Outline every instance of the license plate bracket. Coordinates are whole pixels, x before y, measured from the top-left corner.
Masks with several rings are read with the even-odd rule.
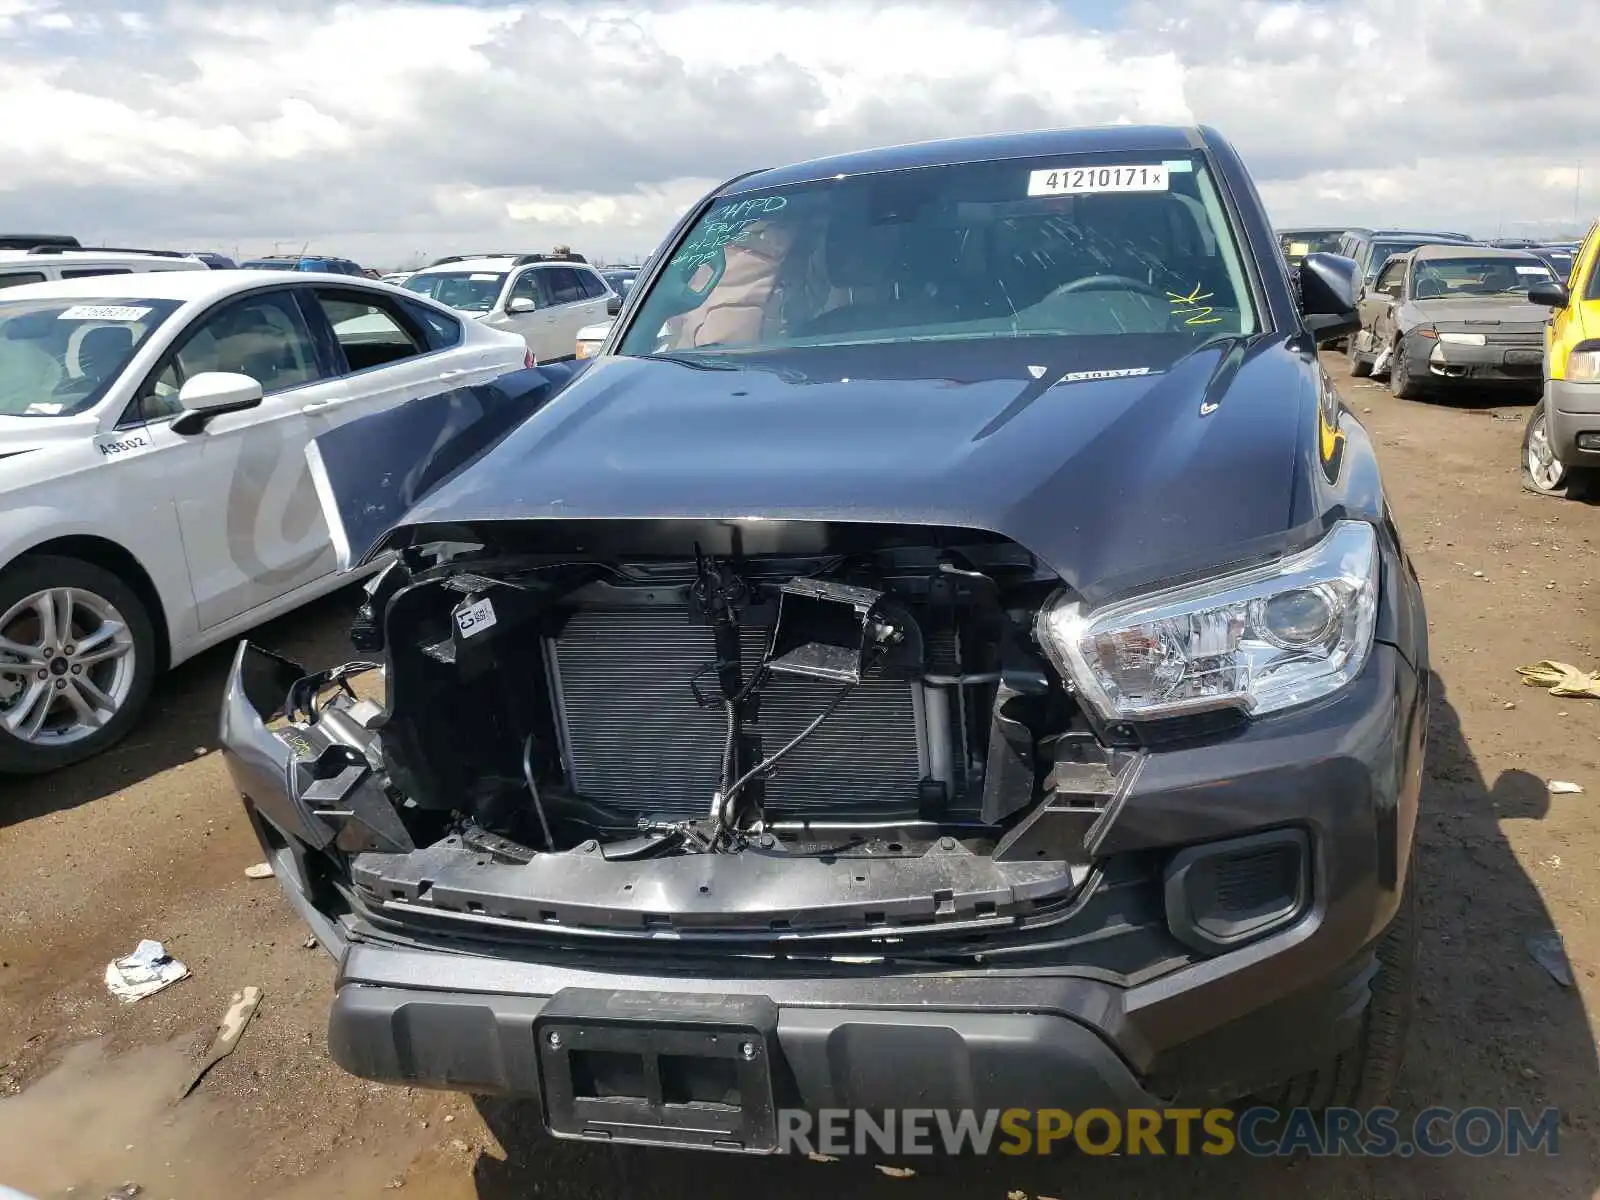
[[[533,1022],[540,1065],[540,1088],[547,1130],[555,1137],[765,1153],[776,1151],[777,1135],[772,1063],[777,1049],[777,1007],[768,997],[622,991],[570,988],[555,994]]]

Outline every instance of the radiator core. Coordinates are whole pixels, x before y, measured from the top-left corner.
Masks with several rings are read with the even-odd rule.
[[[707,815],[718,784],[727,726],[723,705],[699,706],[690,680],[716,660],[712,631],[680,608],[643,606],[624,609],[582,609],[545,646],[566,775],[574,792],[653,819],[679,820]],[[880,819],[918,813],[920,782],[948,761],[948,750],[929,749],[926,706],[945,704],[945,697],[913,681],[867,678],[766,780],[763,806],[768,816]],[[837,688],[822,682],[774,678],[762,690],[757,722],[763,756],[783,746],[830,702]],[[746,626],[740,631],[746,679],[766,648],[770,630]],[[706,674],[699,685],[704,696],[721,698],[714,675]]]

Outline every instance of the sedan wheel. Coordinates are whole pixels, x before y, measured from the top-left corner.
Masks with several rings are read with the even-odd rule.
[[[99,753],[127,731],[147,695],[154,669],[154,641],[149,619],[137,596],[118,577],[92,565],[70,559],[30,559],[0,578],[0,769],[35,774]]]
[[[1559,497],[1567,495],[1577,473],[1567,467],[1556,458],[1550,437],[1547,414],[1541,402],[1531,413],[1525,431],[1522,450],[1521,477],[1525,489],[1536,494]]]
[[[1390,353],[1389,376],[1389,390],[1398,399],[1418,399],[1422,393],[1422,387],[1411,377],[1404,340],[1397,340]]]

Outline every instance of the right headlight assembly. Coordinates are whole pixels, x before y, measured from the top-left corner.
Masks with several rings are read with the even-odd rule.
[[[1108,721],[1138,721],[1230,706],[1258,716],[1313,701],[1342,687],[1360,673],[1370,652],[1376,620],[1380,562],[1373,526],[1362,521],[1340,521],[1313,547],[1262,566],[1089,610],[1066,595],[1043,607],[1034,632],[1042,648],[1084,698]]]

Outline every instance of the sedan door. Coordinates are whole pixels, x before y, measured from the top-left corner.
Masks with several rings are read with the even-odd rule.
[[[1363,330],[1358,335],[1358,349],[1375,354],[1392,338],[1393,310],[1399,306],[1407,260],[1391,260],[1384,268],[1371,288],[1366,291],[1358,305]]]
[[[343,398],[346,386],[320,351],[291,288],[280,288],[232,299],[202,316],[177,339],[144,383],[127,419],[162,459],[172,489],[201,631],[209,629],[324,579],[335,567],[335,553],[304,461],[311,430],[310,414]],[[259,381],[265,398],[252,410],[216,416],[199,432],[181,436],[171,428],[171,419],[181,411],[176,397],[185,380],[207,371],[239,372]]]
[[[506,295],[503,313],[492,321],[493,326],[523,335],[529,349],[541,362],[550,356],[546,346],[553,343],[547,332],[554,319],[549,310],[550,302],[542,289],[535,269],[529,267],[513,278]],[[521,307],[532,304],[533,310],[519,312],[512,309],[520,302]]]
[[[330,341],[336,367],[347,382],[343,394],[308,412],[313,438],[343,423],[420,397],[487,380],[509,369],[504,363],[488,363],[460,342],[459,333],[452,346],[441,345],[441,339],[411,312],[404,300],[373,291],[320,284],[310,290],[313,322]]]
[[[568,358],[575,357],[577,334],[586,327],[607,320],[606,301],[611,294],[609,288],[596,272],[586,268],[558,267],[551,269],[552,283],[556,291],[558,320],[557,324],[564,342],[563,349],[551,357]]]

